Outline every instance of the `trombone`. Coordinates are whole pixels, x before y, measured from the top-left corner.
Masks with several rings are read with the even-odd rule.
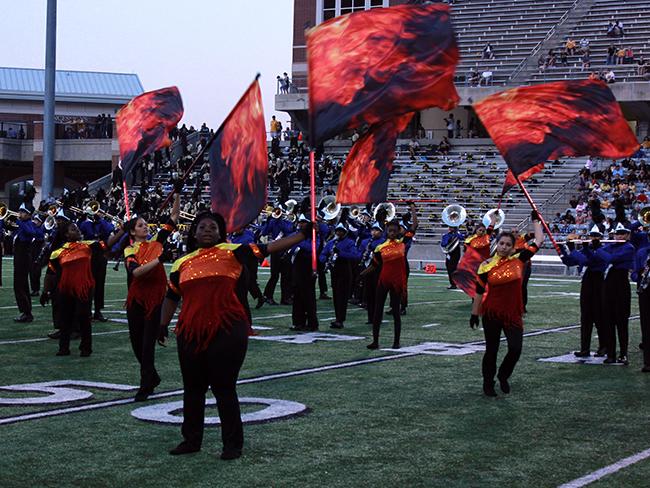
[[[114,216],[101,209],[99,202],[95,200],[91,200],[86,206],[85,209],[85,213],[93,215],[99,215],[103,217],[107,218],[116,223],[120,225],[124,223],[123,220],[116,216]],[[69,207],[72,209],[74,207]]]
[[[8,206],[4,203],[0,203],[0,221],[4,220],[8,217],[18,217],[19,213],[9,210]]]

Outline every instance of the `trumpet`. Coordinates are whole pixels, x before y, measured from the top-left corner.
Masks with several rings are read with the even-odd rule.
[[[9,210],[8,206],[4,203],[0,203],[0,221],[12,216],[17,218],[19,214],[16,212]]]

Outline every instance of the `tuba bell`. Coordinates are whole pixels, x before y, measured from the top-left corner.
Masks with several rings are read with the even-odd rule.
[[[100,212],[101,208],[99,202],[95,200],[89,202],[88,203],[84,208],[87,214],[94,215],[98,214]]]
[[[296,206],[298,202],[294,199],[289,199],[284,204],[286,211],[287,214],[293,214]]]
[[[5,203],[1,202],[0,203],[0,221],[5,219],[10,216],[17,217],[19,213],[11,211]]]
[[[361,213],[361,207],[357,206],[351,206],[349,210],[349,216],[354,219],[358,219]]]
[[[447,226],[452,227],[459,227],[466,221],[467,215],[465,208],[460,205],[454,204],[449,205],[443,210],[441,219]]]
[[[45,229],[49,231],[57,227],[56,217],[52,215],[48,215],[43,224]]]
[[[382,210],[385,211],[386,215],[385,222],[379,222],[383,225],[386,222],[390,221],[394,219],[396,214],[396,210],[395,205],[389,202],[381,203],[376,206],[373,212],[373,218],[377,221],[378,216]]]
[[[643,224],[645,226],[650,225],[650,206],[645,206],[640,210],[637,218],[639,222]]]
[[[504,224],[505,220],[505,212],[501,209],[492,209],[487,212],[483,215],[482,222],[486,228],[490,226],[491,222],[491,215],[495,213],[497,214],[495,223],[493,227],[494,229],[498,229]]]
[[[322,198],[318,204],[318,208],[323,214],[323,220],[332,220],[336,219],[339,215],[341,211],[341,204],[336,203],[336,197],[332,195],[329,195]]]

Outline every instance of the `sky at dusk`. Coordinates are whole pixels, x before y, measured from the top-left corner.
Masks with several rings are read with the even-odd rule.
[[[259,71],[262,75],[260,81],[267,120],[272,116],[277,75],[285,71],[290,73],[292,40],[293,0],[201,0],[172,1],[168,0],[58,0],[57,17],[57,69],[136,73],[147,91],[171,85],[178,86],[184,101],[185,115],[182,122],[198,126],[204,121],[211,127],[217,127]],[[24,0],[6,4],[0,22],[4,45],[0,65],[10,67],[45,68],[45,50],[46,0]],[[289,119],[288,114],[280,113],[280,120]]]

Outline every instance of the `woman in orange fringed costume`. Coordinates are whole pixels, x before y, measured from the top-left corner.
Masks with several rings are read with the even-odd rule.
[[[145,401],[160,383],[160,378],[155,368],[155,345],[159,330],[161,308],[167,288],[167,277],[161,258],[164,243],[175,228],[180,212],[180,188],[175,189],[174,202],[169,220],[164,224],[156,235],[148,240],[149,230],[146,220],[140,217],[132,218],[124,227],[133,243],[124,249],[124,261],[127,271],[127,280],[128,292],[126,306],[131,345],[140,366],[140,387],[135,396],[135,401]]]
[[[494,256],[480,265],[470,321],[470,327],[475,328],[479,326],[479,314],[482,318],[486,349],[482,362],[483,390],[487,396],[496,396],[494,385],[495,373],[499,380],[501,390],[505,393],[510,393],[510,386],[508,382],[521,353],[523,338],[523,322],[524,306],[522,296],[522,285],[526,263],[530,260],[544,240],[542,228],[537,212],[533,212],[532,219],[534,227],[535,242],[526,249],[515,252],[516,236],[508,231],[498,235],[496,252]],[[508,351],[501,364],[497,373],[497,356],[502,330],[507,338]]]
[[[182,433],[184,440],[169,453],[175,455],[192,453],[200,450],[203,437],[206,393],[209,386],[217,400],[217,406],[221,423],[223,447],[221,458],[225,460],[239,458],[243,445],[243,431],[236,389],[238,374],[245,357],[251,325],[244,304],[247,291],[247,268],[270,253],[283,251],[302,241],[307,235],[311,235],[311,226],[306,226],[297,233],[265,245],[259,244],[240,245],[226,243],[226,226],[222,215],[206,212],[196,217],[189,231],[188,246],[190,253],[175,262],[170,273],[169,288],[162,308],[161,329],[166,331],[181,298],[183,302],[176,329],[178,352],[184,388]]]
[[[85,358],[92,354],[91,323],[91,304],[95,283],[91,269],[91,260],[94,253],[105,253],[121,236],[124,232],[120,230],[106,241],[81,241],[82,235],[75,223],[65,220],[59,227],[52,245],[53,250],[48,265],[48,272],[45,279],[44,288],[40,301],[43,306],[51,299],[52,293],[56,291],[56,300],[59,317],[58,321],[61,326],[57,356],[63,356],[70,355],[70,336],[75,324],[79,324],[80,338],[80,355]]]
[[[491,241],[496,218],[493,212],[490,216],[491,222],[487,229],[484,224],[480,223],[475,227],[474,234],[468,237],[464,242],[464,253],[456,269],[452,275],[452,280],[456,286],[472,298],[475,296],[476,274],[478,268],[482,262],[490,257],[491,253]]]
[[[411,228],[405,232],[403,237],[399,239],[400,225],[396,220],[391,221],[386,224],[387,239],[375,249],[371,265],[359,275],[363,277],[372,272],[377,268],[380,268],[375,298],[375,309],[373,315],[373,342],[366,347],[372,350],[379,348],[379,335],[380,327],[383,317],[383,309],[386,297],[390,295],[390,302],[394,323],[394,339],[392,349],[400,349],[401,323],[400,307],[407,290],[407,254],[412,238],[418,226],[415,205],[411,203],[410,209],[411,217]]]

